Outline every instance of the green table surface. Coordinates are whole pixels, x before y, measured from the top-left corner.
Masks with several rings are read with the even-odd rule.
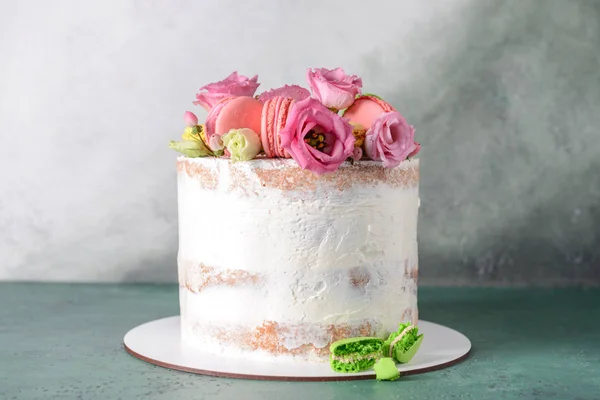
[[[247,400],[269,398],[290,400],[299,399],[426,399],[431,398],[454,399],[600,399],[600,289],[421,288],[419,293],[420,317],[424,319],[449,326],[466,334],[472,340],[473,348],[470,357],[456,366],[429,373],[404,377],[394,382],[363,381],[315,383],[253,381],[208,377],[170,370],[144,363],[123,351],[122,338],[128,330],[147,321],[178,314],[177,286],[173,285],[106,285],[1,283],[0,288],[0,399],[197,399],[218,397]]]

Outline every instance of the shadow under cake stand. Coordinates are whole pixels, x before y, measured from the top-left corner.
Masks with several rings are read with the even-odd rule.
[[[299,362],[264,362],[248,360],[244,358],[221,357],[213,354],[209,354],[188,345],[181,340],[179,315],[149,322],[138,326],[129,331],[124,338],[124,346],[126,351],[135,357],[146,362],[163,367],[198,374],[222,377],[263,380],[302,381],[333,381],[372,379],[376,376],[373,370],[348,374],[337,373],[330,369],[329,363]],[[425,335],[420,349],[412,360],[406,364],[397,364],[401,375],[418,374],[448,367],[460,362],[468,356],[471,348],[471,341],[458,331],[438,324],[421,320],[418,325],[420,333]]]

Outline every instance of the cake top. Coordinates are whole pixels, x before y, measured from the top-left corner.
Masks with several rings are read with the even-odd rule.
[[[413,157],[420,151],[420,145],[414,139],[415,130],[394,107],[376,95],[362,93],[362,79],[354,75],[347,75],[341,67],[332,70],[319,68],[307,70],[307,80],[311,91],[296,85],[287,85],[255,95],[259,85],[257,76],[249,78],[234,72],[224,79],[201,87],[193,103],[206,109],[208,113],[205,123],[200,124],[196,115],[186,110],[184,117],[186,126],[181,141],[172,141],[169,147],[189,157],[218,157],[229,158],[232,162],[247,161],[257,158],[292,158],[301,168],[320,174],[336,171],[344,162],[353,163],[364,159],[378,161],[386,168],[394,168],[409,157]]]

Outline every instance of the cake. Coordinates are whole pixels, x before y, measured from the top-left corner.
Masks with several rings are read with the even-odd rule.
[[[418,265],[417,235],[419,160],[415,157],[421,146],[414,141],[414,129],[397,110],[377,96],[361,94],[362,80],[339,69],[308,69],[308,81],[312,92],[294,84],[253,96],[258,86],[257,77],[249,78],[234,73],[222,81],[202,87],[195,103],[209,110],[205,124],[200,124],[192,112],[185,112],[186,127],[182,141],[170,143],[172,148],[184,154],[177,158],[179,229],[178,268],[182,340],[204,352],[227,357],[241,357],[272,362],[291,360],[328,362],[332,342],[358,336],[386,339],[402,323],[418,324],[417,291]]]

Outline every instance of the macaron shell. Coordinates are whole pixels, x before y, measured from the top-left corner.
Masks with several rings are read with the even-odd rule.
[[[215,133],[219,135],[223,135],[232,129],[247,128],[251,129],[260,135],[261,133],[261,119],[263,104],[255,98],[243,96],[245,97],[237,97],[224,104],[216,120]]]
[[[422,333],[416,341],[407,351],[403,352],[400,349],[400,345],[395,352],[395,359],[400,363],[408,363],[412,359],[419,349],[424,337]]]
[[[276,126],[275,124],[276,149],[277,155],[282,158],[291,158],[291,156],[286,150],[281,147],[281,138],[279,134],[285,127],[287,120],[288,115],[294,101],[293,99],[289,98],[284,98],[282,102],[280,103],[278,108]]]
[[[270,107],[271,105],[271,100],[267,100],[263,105],[260,120],[260,140],[262,144],[263,150],[267,157],[272,157],[271,151],[269,147],[269,141],[267,133],[267,126],[269,119],[269,113],[273,112]]]
[[[395,111],[395,109],[388,103],[374,96],[362,96],[356,100],[346,111],[342,117],[349,119],[351,122],[358,123],[366,129],[370,128],[375,120],[382,114],[386,112]]]
[[[269,140],[272,145],[272,149],[273,151],[274,157],[280,157],[277,141],[278,141],[278,129],[277,122],[279,118],[279,115],[282,103],[284,102],[284,97],[279,96],[274,99],[274,111],[272,123],[270,124],[270,128],[268,132]]]
[[[261,116],[261,136],[260,134],[263,150],[267,156],[267,157],[271,158],[275,157],[274,150],[273,135],[269,133],[274,129],[272,127],[274,123],[275,119],[276,98],[266,101],[262,107]]]

